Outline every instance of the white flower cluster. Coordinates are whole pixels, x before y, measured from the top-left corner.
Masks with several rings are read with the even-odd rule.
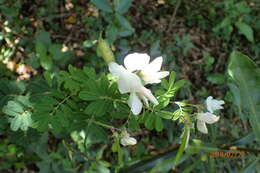
[[[169,71],[160,71],[162,64],[163,59],[160,57],[157,58],[150,63],[149,62],[151,57],[146,54],[137,53],[133,53],[126,56],[124,60],[124,66],[118,64],[114,62],[108,63],[109,69],[113,76],[118,77],[118,81],[117,82],[120,94],[130,93],[130,96],[128,100],[128,104],[131,110],[134,115],[138,115],[142,111],[143,103],[142,104],[141,99],[147,107],[149,101],[156,105],[159,104],[157,100],[154,96],[151,91],[143,85],[148,84],[160,83],[161,79],[169,75]],[[128,134],[126,130],[122,132],[120,142],[123,146],[134,145],[137,143],[136,139],[132,137]]]
[[[213,115],[214,111],[218,110],[223,109],[223,106],[222,106],[225,102],[222,100],[217,100],[212,98],[214,97],[210,96],[206,99],[206,104],[208,112],[202,113],[198,113],[197,116],[197,129],[201,132],[205,134],[209,133],[208,132],[208,130],[206,126],[206,122],[208,124],[212,124],[218,121],[219,120],[219,116]]]
[[[143,105],[141,99],[144,103],[144,104],[148,105],[148,101],[150,101],[157,106],[158,102],[157,99],[153,96],[152,92],[143,85],[142,82],[143,80],[145,85],[146,84],[160,83],[161,79],[169,75],[169,71],[160,71],[162,63],[162,57],[158,57],[149,64],[150,58],[147,54],[135,53],[126,56],[124,60],[124,67],[114,62],[109,62],[109,71],[115,76],[119,78],[117,82],[119,90],[121,94],[130,93],[130,96],[128,100],[128,104],[131,110],[134,115],[139,115],[142,110]]]

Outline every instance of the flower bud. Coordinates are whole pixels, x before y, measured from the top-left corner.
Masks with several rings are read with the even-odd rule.
[[[114,55],[109,45],[106,40],[105,40],[101,38],[100,38],[98,42],[98,45],[97,50],[98,56],[104,57],[103,58],[107,64],[111,62],[114,62],[115,60]]]

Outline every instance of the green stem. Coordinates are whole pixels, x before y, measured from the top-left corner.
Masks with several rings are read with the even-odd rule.
[[[184,133],[182,137],[181,144],[179,148],[176,156],[173,163],[173,167],[177,166],[178,163],[181,157],[182,156],[184,151],[189,139],[190,132],[190,128],[189,126],[185,126],[184,131]]]
[[[102,123],[98,121],[92,120],[92,123],[96,123],[95,124],[108,129],[114,129],[121,130],[119,129],[118,129],[113,126]]]

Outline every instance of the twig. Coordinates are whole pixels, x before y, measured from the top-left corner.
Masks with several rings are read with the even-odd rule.
[[[178,10],[180,6],[182,0],[178,0],[178,1],[176,5],[172,15],[169,22],[169,26],[166,32],[167,33],[169,33],[171,31],[173,24],[172,24],[176,16]]]

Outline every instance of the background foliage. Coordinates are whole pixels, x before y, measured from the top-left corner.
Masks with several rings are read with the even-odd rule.
[[[86,173],[97,172],[104,173],[115,172],[256,172],[260,169],[258,163],[259,159],[260,123],[260,72],[259,68],[260,38],[260,17],[259,12],[260,4],[258,0],[245,1],[239,0],[212,1],[208,0],[191,1],[177,0],[93,0],[89,1],[77,0],[35,0],[0,0],[0,154],[0,172],[22,172],[59,173],[82,172]],[[103,60],[96,53],[97,41],[101,33],[107,39],[116,55],[117,62],[122,63],[126,54],[133,52],[146,52],[154,58],[161,55],[164,57],[164,69],[174,72],[157,87],[153,88],[160,104],[156,112],[151,108],[146,108],[142,115],[132,116],[126,104],[127,96],[119,94],[114,78],[107,73],[107,67]],[[226,100],[225,110],[221,114],[220,122],[209,127],[209,135],[203,135],[192,130],[190,146],[180,158],[177,164],[174,160],[181,140],[183,124],[180,124],[183,110],[188,113],[192,112],[190,107],[177,101],[184,99],[186,103],[203,103],[204,99],[210,95]],[[121,147],[118,136],[122,127],[127,127],[138,141],[137,145],[129,147]],[[234,147],[239,151],[245,151],[244,157],[232,158],[210,157],[210,151],[234,151]],[[165,108],[172,113],[170,116],[163,112]]]

